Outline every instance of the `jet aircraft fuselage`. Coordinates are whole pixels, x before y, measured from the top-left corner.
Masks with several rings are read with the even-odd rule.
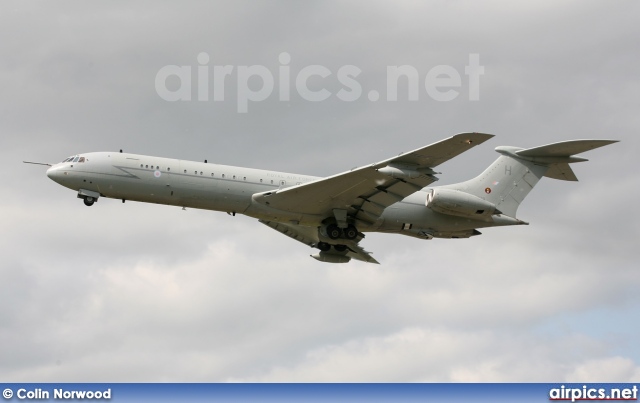
[[[150,156],[115,152],[92,152],[75,156],[80,162],[67,161],[56,164],[47,170],[47,176],[59,184],[76,191],[91,191],[108,198],[218,211],[245,215],[262,220],[272,220],[280,222],[291,222],[306,226],[319,226],[326,217],[319,215],[310,215],[271,209],[251,198],[255,194],[278,190],[315,181],[323,178],[305,175]],[[446,216],[425,208],[428,192],[426,188],[409,196],[385,209],[381,217],[371,225],[358,227],[362,232],[398,232],[432,228],[436,227],[441,231],[461,232],[487,226],[495,226],[495,223],[473,222],[467,218]],[[505,224],[523,224],[515,221],[505,220]]]

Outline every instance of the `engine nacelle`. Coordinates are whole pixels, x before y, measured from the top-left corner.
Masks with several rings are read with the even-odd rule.
[[[475,218],[486,217],[495,214],[501,214],[494,204],[478,197],[464,192],[450,189],[431,189],[428,193],[426,201],[426,206],[435,211],[444,214],[464,217]]]

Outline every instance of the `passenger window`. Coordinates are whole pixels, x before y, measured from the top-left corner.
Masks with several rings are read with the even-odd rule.
[[[203,175],[203,173],[204,172],[200,171],[200,175]]]
[[[246,181],[246,177],[242,177],[244,178],[242,179]]]
[[[222,178],[225,178],[225,174],[222,174]]]
[[[194,174],[197,175],[197,171],[194,171]]]
[[[263,181],[263,179],[260,179],[260,183],[264,182]]]
[[[170,167],[169,168],[168,166],[167,171],[170,171]]]
[[[148,164],[147,166],[146,164],[146,168],[149,168]]]
[[[214,173],[211,173],[211,177],[214,177]]]
[[[236,179],[236,175],[233,175],[233,179]]]
[[[186,168],[184,171],[185,175],[187,172]]]
[[[159,166],[156,166],[157,171],[159,168]]]

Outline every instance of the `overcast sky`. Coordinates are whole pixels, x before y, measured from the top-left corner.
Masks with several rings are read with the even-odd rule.
[[[639,173],[640,95],[640,5],[634,1],[440,2],[195,2],[4,2],[0,3],[0,149],[4,168],[0,215],[0,378],[4,381],[392,381],[640,381]],[[442,185],[476,176],[499,155],[492,150],[501,145],[529,147],[578,138],[616,139],[622,142],[584,154],[591,161],[574,165],[579,183],[543,179],[517,212],[530,226],[488,229],[473,239],[424,241],[395,235],[369,234],[362,243],[382,264],[325,265],[308,257],[313,251],[250,218],[221,213],[104,199],[87,209],[73,192],[47,179],[44,167],[21,164],[23,160],[57,162],[76,153],[114,150],[324,176],[393,156],[466,130],[496,134],[495,138],[439,167]],[[305,66],[324,65],[332,75],[308,79],[309,90],[327,89],[333,95],[321,103],[308,101],[292,90],[289,102],[278,99],[278,76],[283,52],[290,54],[291,87]],[[247,113],[238,113],[239,66],[264,66],[276,77],[275,92],[263,102],[249,102]],[[155,87],[157,72],[169,65],[192,67],[192,101],[164,101]],[[198,54],[207,53],[211,89],[214,66],[233,66],[222,101],[198,101]],[[424,85],[429,70],[440,65],[451,66],[461,77],[457,98],[446,102],[432,99]],[[386,100],[387,66],[413,66],[419,75],[418,101],[408,101],[407,82],[401,82],[396,102]],[[358,67],[362,97],[349,103],[337,98],[339,68],[349,65]],[[470,78],[464,71],[474,53],[485,70],[479,81],[479,101],[470,101]],[[175,92],[180,83],[174,75],[164,83]],[[263,81],[253,76],[248,86],[258,92]],[[378,102],[367,98],[372,89],[380,93]]]

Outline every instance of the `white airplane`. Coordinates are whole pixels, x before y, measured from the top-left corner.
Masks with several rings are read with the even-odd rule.
[[[424,239],[441,238],[466,238],[480,234],[477,228],[529,224],[515,217],[521,202],[543,176],[561,180],[578,181],[569,164],[588,160],[573,155],[617,142],[613,140],[571,140],[528,149],[504,146],[495,149],[501,156],[480,175],[468,181],[446,186],[426,187],[437,181],[435,167],[489,139],[494,135],[479,133],[462,133],[430,145],[375,163],[325,178],[255,169],[189,161],[117,152],[95,152],[75,155],[49,167],[46,175],[59,184],[74,190],[87,206],[91,206],[102,197],[143,202],[245,214],[296,240],[320,251],[311,257],[323,262],[346,263],[353,258],[372,263],[379,263],[358,244],[368,232],[396,233]]]

